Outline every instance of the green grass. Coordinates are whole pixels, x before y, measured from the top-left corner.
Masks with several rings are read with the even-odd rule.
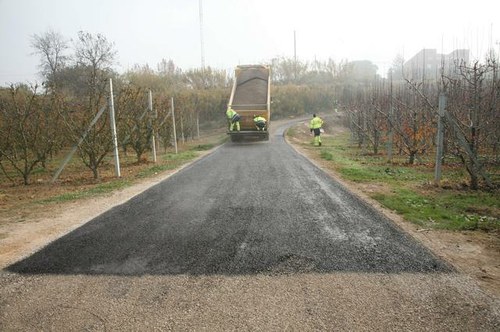
[[[176,169],[199,156],[201,152],[210,150],[224,143],[229,139],[223,129],[207,133],[202,139],[188,142],[179,146],[179,154],[172,153],[172,148],[169,148],[170,153],[158,155],[157,163],[147,163],[137,162],[135,154],[131,153],[125,154],[120,150],[120,158],[122,166],[122,178],[114,178],[114,160],[111,154],[107,156],[101,166],[100,171],[103,181],[94,181],[91,173],[83,164],[80,158],[74,156],[66,166],[62,174],[63,181],[48,186],[52,176],[68,153],[70,148],[65,149],[48,161],[46,170],[39,165],[33,171],[30,178],[31,186],[23,186],[21,177],[12,166],[6,164],[6,171],[13,181],[10,180],[0,171],[0,200],[7,196],[8,205],[0,212],[17,213],[18,209],[23,208],[30,211],[37,209],[41,206],[45,208],[50,208],[51,204],[56,204],[103,196],[137,183],[140,179],[152,177],[165,171]],[[17,221],[30,220],[23,217]],[[150,158],[149,152],[145,159]],[[30,208],[34,205],[34,209]]]
[[[329,161],[333,160],[333,154],[330,152],[325,150],[321,150],[320,154],[321,158],[322,158]]]
[[[129,186],[133,184],[133,180],[123,179],[118,179],[106,183],[98,184],[91,188],[66,193],[42,200],[34,202],[39,204],[52,203],[58,203],[99,196],[104,195]],[[180,152],[177,154],[173,153],[167,154],[161,158],[160,163],[151,166],[138,172],[135,177],[138,178],[146,178],[160,173],[164,171],[175,169],[198,156],[196,147],[193,152],[192,150]]]
[[[214,148],[214,144],[203,144],[195,146],[192,150],[197,151],[203,151],[212,150],[210,149]]]
[[[385,155],[374,155],[365,153],[355,145],[350,142],[348,134],[338,135],[334,137],[324,137],[322,149],[313,148],[303,144],[308,149],[318,152],[319,157],[329,162],[330,166],[339,173],[342,178],[356,183],[365,184],[373,183],[383,188],[370,196],[389,209],[395,211],[407,220],[426,228],[430,228],[454,230],[500,230],[500,196],[498,192],[476,191],[460,188],[460,184],[466,181],[467,177],[460,165],[451,165],[443,170],[444,182],[454,184],[445,189],[431,186],[434,176],[434,169],[432,163],[421,165],[406,165],[404,156],[395,156],[392,164],[387,162]],[[291,137],[296,131],[289,131]]]
[[[52,202],[60,203],[70,201],[102,195],[124,188],[130,185],[130,180],[119,179],[114,181],[96,185],[95,187],[63,194],[46,199],[37,201],[35,203],[43,204],[48,203],[54,203]]]
[[[288,129],[287,128],[286,135],[289,137],[293,137],[297,135],[297,130],[293,127],[292,127]]]
[[[146,178],[160,173],[167,170],[171,170],[176,168],[181,165],[183,164],[179,162],[174,162],[174,163],[155,165],[146,169],[139,171],[136,176],[138,178]]]
[[[41,167],[36,167],[38,168],[34,168],[30,175],[33,176],[34,176],[42,174],[46,174],[47,172],[47,170],[45,168]]]
[[[448,193],[436,195],[426,195],[407,189],[397,189],[389,195],[385,194],[374,194],[372,197],[388,208],[403,216],[408,220],[424,227],[455,230],[474,230],[478,229],[489,230],[500,229],[500,221],[497,216],[491,215],[498,200],[485,193],[472,192],[466,195],[462,193]]]
[[[406,167],[391,166],[385,165],[381,166],[376,164],[365,163],[363,164],[357,163],[349,166],[344,166],[339,169],[340,173],[347,179],[356,182],[378,182],[382,181],[385,183],[400,183],[404,181],[408,181],[412,182],[419,181],[423,182],[429,178],[428,172],[417,169]]]
[[[173,153],[169,153],[162,157],[164,158],[161,158],[165,161],[169,161],[188,160],[194,159],[198,154],[197,155],[196,151],[190,150],[188,151],[179,152],[178,154]]]
[[[161,158],[161,164],[154,165],[137,173],[136,178],[143,178],[158,174],[164,171],[169,170],[175,169],[198,156],[197,149],[195,148],[191,150],[180,152],[178,154],[172,153],[167,154]]]

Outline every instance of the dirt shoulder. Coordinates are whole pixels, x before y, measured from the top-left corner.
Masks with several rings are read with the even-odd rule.
[[[210,153],[213,149],[209,151],[200,152],[199,156],[188,163],[176,169],[165,171],[155,176],[136,181],[133,185],[106,195],[101,195],[91,198],[82,199],[61,203],[51,203],[34,208],[29,204],[29,212],[19,208],[3,214],[4,218],[0,224],[0,270],[19,260],[30,255],[46,245],[84,224],[115,206],[122,204],[158,183],[166,179],[190,164]]]
[[[310,150],[302,148],[300,144],[311,141],[311,137],[306,132],[291,139],[287,136],[287,141],[295,150],[309,159],[318,167],[359,197],[374,207],[406,232],[428,247],[439,257],[451,264],[459,271],[471,277],[477,281],[481,288],[500,298],[500,238],[495,234],[486,233],[481,231],[462,231],[458,232],[452,231],[429,229],[424,229],[405,220],[394,212],[384,207],[377,201],[369,197],[369,192],[384,190],[376,185],[355,183],[342,179],[328,162]],[[337,133],[347,129],[340,127],[335,127],[333,131]]]

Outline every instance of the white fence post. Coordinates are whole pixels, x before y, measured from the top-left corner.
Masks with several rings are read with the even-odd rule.
[[[110,96],[109,100],[110,112],[110,121],[112,136],[114,154],[115,164],[115,173],[117,177],[121,177],[120,165],[117,140],[117,135],[115,117],[114,103],[113,90],[112,80],[111,77],[109,81],[110,87]]]
[[[177,142],[176,128],[175,119],[174,102],[174,98],[172,97],[171,97],[171,108],[172,114],[173,130],[174,140],[175,152],[177,155],[178,151]]]
[[[152,121],[150,121],[152,127],[151,140],[152,147],[153,161],[155,164],[157,161],[156,145],[155,138],[155,132],[154,130]],[[150,117],[153,116],[153,109],[152,96],[152,92],[153,91],[149,90],[148,107],[148,108],[150,112]]]

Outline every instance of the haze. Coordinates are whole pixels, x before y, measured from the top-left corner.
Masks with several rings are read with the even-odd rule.
[[[278,56],[294,57],[294,30],[296,34],[296,56],[300,61],[327,60],[370,60],[379,67],[379,74],[384,75],[398,54],[408,59],[423,48],[434,48],[445,54],[457,48],[469,48],[473,59],[482,59],[487,51],[492,48],[499,52],[500,40],[499,2],[492,0],[478,0],[466,3],[453,1],[372,1],[354,0],[344,1],[312,0],[306,1],[266,0],[203,0],[204,65],[231,71],[237,64],[265,63]],[[102,34],[115,44],[119,62],[114,68],[121,73],[137,64],[149,64],[153,69],[163,58],[170,59],[182,69],[201,67],[201,56],[199,0],[148,0],[144,1],[112,0],[65,1],[61,0],[0,0],[0,87],[12,83],[41,81],[38,65],[39,60],[30,45],[33,34],[42,34],[49,29],[59,32],[69,39],[75,39],[79,30]]]

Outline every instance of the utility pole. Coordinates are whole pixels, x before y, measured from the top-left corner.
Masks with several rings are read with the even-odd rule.
[[[500,41],[496,41],[496,43],[498,46],[497,61],[497,65],[498,67],[498,63],[500,62]]]
[[[296,32],[294,29],[294,76],[295,82],[297,79],[297,62],[296,45]]]
[[[204,48],[204,43],[203,24],[203,13],[202,0],[199,0],[199,15],[200,31],[200,35],[201,55],[201,63],[202,71],[205,67],[205,63]]]
[[[435,185],[439,185],[441,177],[442,160],[443,156],[444,132],[444,127],[443,123],[444,119],[444,115],[446,104],[446,96],[442,91],[439,96],[438,122],[438,126],[436,148],[435,176],[434,181]]]
[[[422,65],[422,92],[425,93],[426,91],[425,87],[426,69],[426,52],[425,48],[423,48]]]

